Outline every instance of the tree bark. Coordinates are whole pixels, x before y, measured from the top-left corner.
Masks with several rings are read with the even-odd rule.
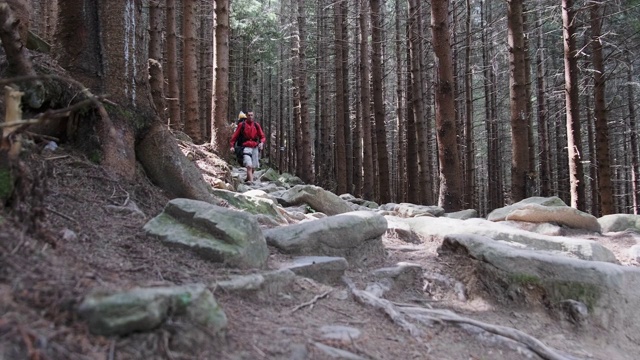
[[[343,26],[344,21],[340,3],[334,3],[334,10],[335,20],[334,24],[335,38],[335,75],[336,97],[336,107],[335,112],[336,116],[335,125],[335,141],[336,163],[337,193],[342,194],[347,192],[347,164],[345,124],[345,111],[346,105],[344,102],[345,98],[342,96],[345,92],[343,79],[345,62],[343,58],[344,52],[341,47],[346,46],[344,41]]]
[[[162,65],[163,59],[162,49],[163,13],[158,0],[152,0],[149,4],[150,9],[149,52],[149,78],[151,93],[155,107],[157,113],[162,120],[166,119],[166,103],[164,93],[164,77]]]
[[[183,0],[183,36],[184,40],[183,57],[183,82],[184,104],[185,108],[184,117],[184,126],[185,133],[191,137],[195,143],[201,143],[203,139],[200,122],[199,113],[199,89],[197,84],[199,84],[198,63],[198,56],[197,47],[198,43],[197,36],[197,29],[198,7],[197,0]]]
[[[370,57],[369,44],[368,40],[370,36],[369,19],[369,10],[365,0],[360,0],[360,19],[359,17],[361,31],[360,52],[360,100],[362,108],[363,148],[363,185],[362,196],[366,199],[373,200],[373,178],[374,171],[372,148],[371,96],[370,87],[370,70],[369,61]]]
[[[216,0],[215,7],[216,20],[215,24],[215,47],[214,56],[215,60],[214,71],[213,117],[213,127],[211,131],[212,135],[211,143],[221,154],[227,147],[228,140],[231,136],[231,133],[227,118],[229,113],[228,103],[229,101],[229,31],[229,0]]]
[[[176,25],[177,21],[176,10],[176,0],[166,0],[166,20],[167,40],[166,44],[167,64],[168,111],[169,119],[168,124],[171,129],[182,131],[183,127],[181,112],[178,69],[177,35]]]
[[[593,78],[595,129],[595,136],[597,165],[598,175],[597,174],[600,203],[600,215],[608,215],[614,213],[609,150],[609,131],[607,123],[605,87],[605,79],[603,53],[601,39],[601,25],[603,20],[602,7],[598,2],[593,2],[590,8],[591,38]]]
[[[575,41],[575,12],[573,8],[573,0],[562,0],[562,7],[563,28],[564,48],[565,78],[566,124],[567,131],[568,152],[570,183],[571,206],[580,210],[585,210],[585,192],[583,167],[581,161],[581,140],[579,106],[578,74],[577,57]]]
[[[436,120],[438,144],[438,151],[440,166],[440,182],[439,205],[447,211],[456,211],[462,209],[462,184],[461,179],[462,171],[458,154],[455,117],[455,99],[452,62],[448,20],[449,0],[433,0],[432,4],[431,25],[436,68],[437,72],[435,97],[436,105]]]
[[[387,148],[384,105],[383,98],[383,88],[382,45],[382,31],[381,8],[380,0],[370,0],[371,14],[372,38],[372,76],[373,92],[374,114],[376,133],[377,152],[378,164],[378,182],[379,196],[378,200],[381,204],[390,202],[390,190],[388,154]]]
[[[513,203],[526,198],[526,180],[529,169],[529,158],[528,123],[526,113],[526,94],[525,59],[522,0],[508,0],[508,36],[510,71],[510,95],[511,129],[512,138],[511,195]]]

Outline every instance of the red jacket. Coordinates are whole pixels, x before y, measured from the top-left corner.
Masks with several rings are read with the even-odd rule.
[[[234,133],[231,139],[230,143],[232,148],[234,146],[240,134],[241,129],[243,131],[243,135],[244,141],[241,145],[245,147],[249,147],[253,148],[258,146],[261,143],[265,143],[265,135],[260,125],[255,122],[255,121],[247,119],[239,124]]]

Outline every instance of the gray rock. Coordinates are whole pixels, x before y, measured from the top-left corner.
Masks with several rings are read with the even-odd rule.
[[[86,297],[79,307],[79,314],[87,320],[91,333],[102,335],[124,335],[136,331],[146,331],[158,327],[170,316],[183,316],[197,324],[211,328],[216,332],[225,328],[227,324],[227,317],[215,300],[211,292],[202,284],[195,284],[182,286],[169,287],[135,288],[128,290],[117,291],[109,290],[97,290]]]
[[[300,276],[307,277],[322,283],[331,284],[335,284],[339,283],[341,278],[348,267],[348,263],[347,260],[341,257],[315,256],[305,256],[293,258],[291,262],[285,263],[280,267],[283,269],[287,269]]]
[[[373,276],[378,279],[390,279],[393,283],[394,287],[403,289],[416,286],[416,282],[422,278],[422,268],[420,265],[406,262],[401,262],[396,265],[397,266],[377,269],[372,272]]]
[[[530,204],[535,204],[543,206],[553,206],[568,207],[560,198],[556,196],[550,197],[532,197],[524,199],[519,202],[500,208],[493,210],[487,217],[488,220],[493,221],[501,221],[506,220],[506,216],[515,210],[516,210]]]
[[[465,209],[467,210],[463,210],[455,212],[449,213],[445,213],[443,216],[456,219],[464,220],[472,218],[477,218],[478,214],[477,210],[473,209]]]
[[[601,232],[601,227],[596,218],[589,214],[567,206],[546,206],[535,204],[528,204],[512,211],[506,215],[505,220],[526,221],[536,223],[543,223],[552,222],[576,229],[581,229],[594,232]]]
[[[329,215],[335,215],[352,211],[349,203],[336,195],[317,186],[309,185],[297,185],[283,193],[279,199],[279,202],[285,206],[306,204],[316,211]]]
[[[170,201],[165,207],[163,212],[145,224],[144,229],[148,234],[157,236],[168,245],[175,245],[188,248],[206,259],[216,262],[223,262],[231,266],[243,268],[260,268],[265,266],[269,252],[264,237],[256,220],[248,214],[216,206],[200,201],[178,198]]]
[[[501,222],[494,222],[478,218],[465,220],[452,219],[443,217],[437,218],[419,218],[405,219],[401,220],[410,225],[412,230],[424,237],[430,237],[434,236],[443,238],[447,235],[458,234],[473,234],[485,236],[492,239],[523,244],[532,249],[567,253],[582,259],[612,262],[618,262],[612,252],[597,242],[589,240],[538,234],[518,229],[505,225]]]
[[[635,333],[640,331],[640,316],[637,312],[640,302],[640,269],[603,262],[583,260],[539,253],[535,251],[515,249],[482,236],[457,234],[445,237],[439,252],[443,257],[451,253],[464,254],[479,261],[474,263],[479,269],[473,273],[486,278],[480,279],[481,283],[492,285],[486,289],[493,293],[499,291],[506,292],[515,288],[538,289],[545,292],[544,298],[550,305],[559,304],[563,301],[570,300],[585,303],[595,324],[607,329],[624,333]]]
[[[422,242],[422,239],[412,230],[410,225],[401,218],[395,216],[391,216],[387,215],[385,218],[388,224],[386,235],[391,238],[396,238],[405,242],[413,243],[417,244]]]
[[[278,222],[285,225],[287,222],[280,214],[277,209],[277,202],[273,196],[269,195],[262,191],[253,189],[240,193],[219,189],[213,189],[212,192],[216,197],[226,200],[228,203],[236,208],[240,209],[252,214],[258,215],[260,214],[272,217]]]
[[[640,232],[640,215],[626,214],[613,214],[609,215],[606,215],[599,218],[598,221],[604,233],[611,232],[617,232],[629,230],[633,231]]]
[[[291,225],[265,230],[265,236],[269,245],[274,246],[284,253],[299,255],[312,255],[345,257],[349,263],[360,264],[367,261],[380,259],[384,257],[384,249],[382,244],[381,237],[387,229],[387,223],[384,217],[370,211],[357,211]]]

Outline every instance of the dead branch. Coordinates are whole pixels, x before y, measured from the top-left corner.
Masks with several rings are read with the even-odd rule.
[[[292,309],[290,313],[292,313],[306,306],[310,306],[314,304],[319,300],[327,296],[332,290],[329,290],[319,295],[316,295],[314,298],[307,302],[301,304]]]

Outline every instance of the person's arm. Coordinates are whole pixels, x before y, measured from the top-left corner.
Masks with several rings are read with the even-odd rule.
[[[260,143],[264,144],[266,140],[266,137],[263,131],[261,126],[260,125],[256,123],[258,126],[257,125],[258,130],[258,134],[260,139]]]
[[[235,131],[231,138],[230,143],[231,148],[233,148],[238,137],[240,133],[242,126],[241,124],[237,126]]]
[[[256,126],[258,134],[259,140],[258,147],[260,151],[262,151],[266,138],[261,126],[257,123],[255,124],[258,126]]]

